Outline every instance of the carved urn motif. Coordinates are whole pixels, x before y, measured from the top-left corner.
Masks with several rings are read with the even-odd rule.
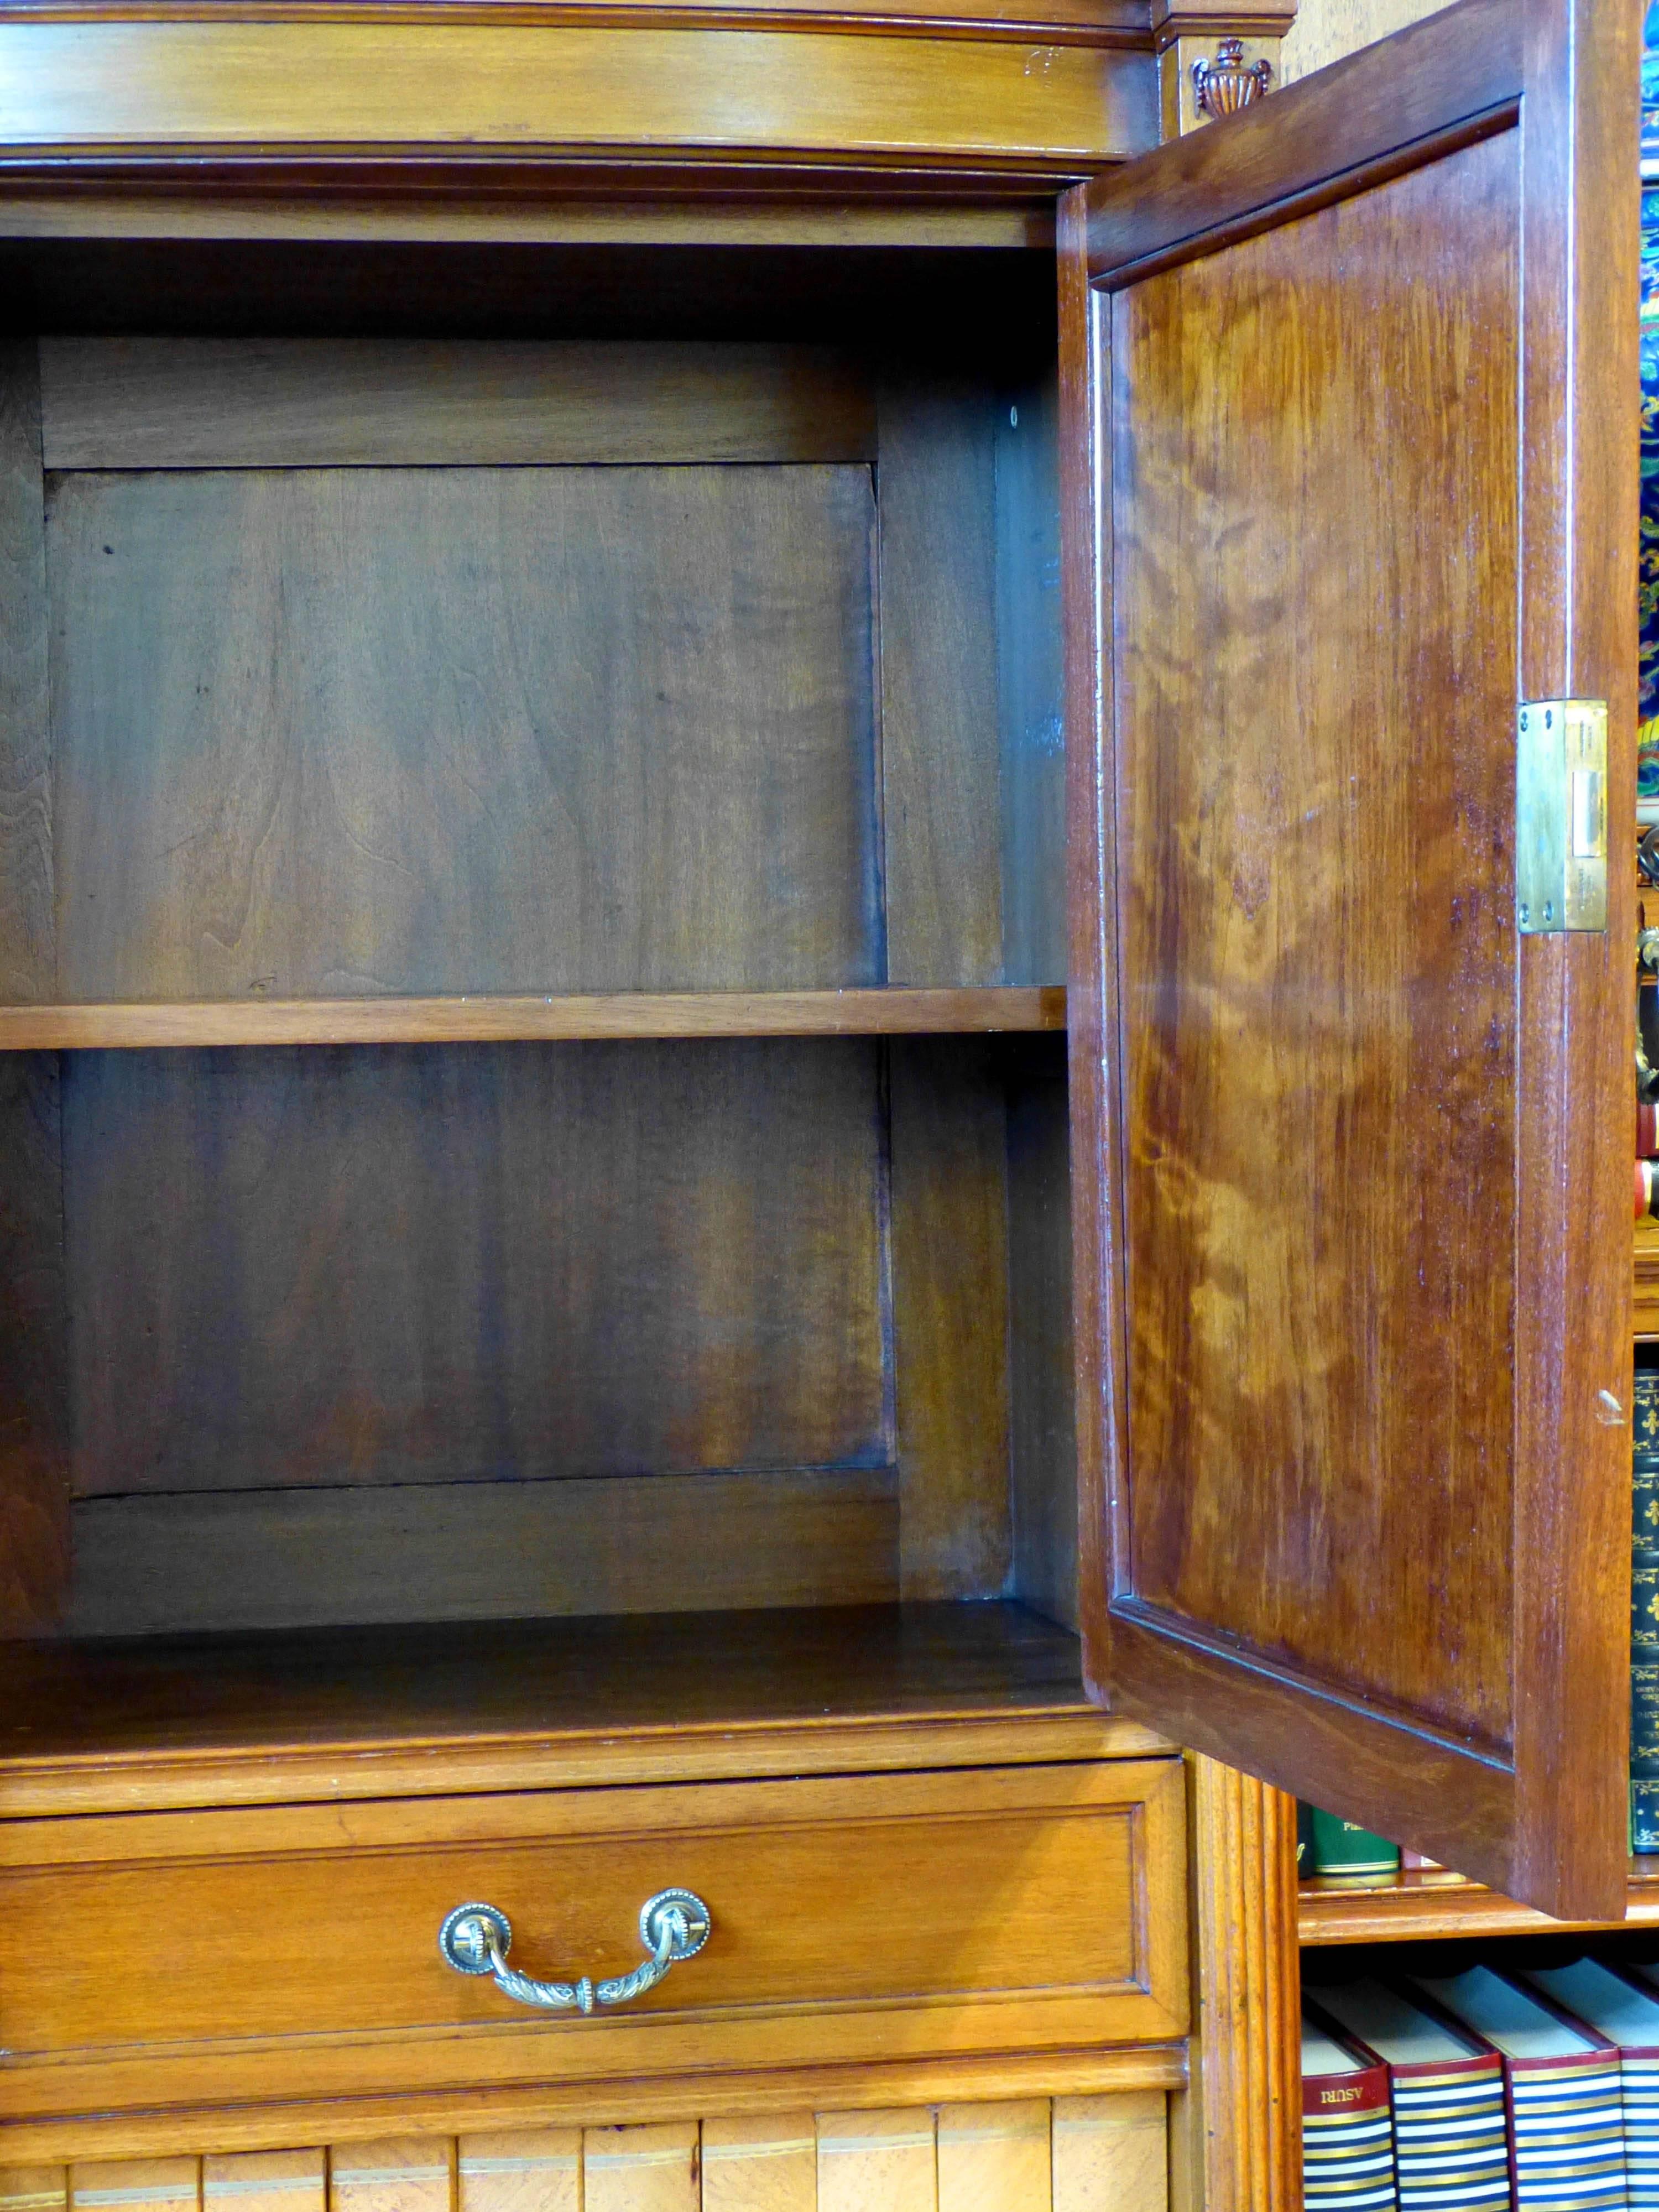
[[[1192,71],[1197,106],[1200,113],[1215,119],[1230,114],[1248,105],[1267,89],[1272,74],[1271,66],[1264,58],[1248,66],[1244,62],[1242,41],[1237,37],[1222,40],[1214,61],[1201,58],[1193,62]]]

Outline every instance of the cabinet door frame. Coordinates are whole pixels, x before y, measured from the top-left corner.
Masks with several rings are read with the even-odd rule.
[[[1195,1622],[1138,1595],[1128,1434],[1127,1129],[1118,895],[1136,856],[1119,848],[1120,701],[1115,685],[1112,448],[1114,295],[1152,277],[1367,191],[1505,131],[1519,132],[1521,267],[1518,673],[1521,700],[1591,696],[1611,700],[1608,821],[1630,819],[1633,796],[1638,5],[1594,0],[1458,0],[1457,5],[1064,198],[1059,239],[1071,860],[1071,1051],[1085,1671],[1097,1695],[1195,1747],[1392,1835],[1547,1911],[1612,1919],[1624,1913],[1629,1535],[1630,1271],[1626,1263],[1633,875],[1612,839],[1607,933],[1521,937],[1516,946],[1514,1341],[1513,1503],[1512,1737],[1505,1756],[1247,1645],[1224,1618]]]

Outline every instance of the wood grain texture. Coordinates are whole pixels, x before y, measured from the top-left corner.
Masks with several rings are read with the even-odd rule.
[[[1322,69],[1360,48],[1432,14],[1446,4],[1446,0],[1300,0],[1293,21],[1284,35],[1280,61],[1281,82],[1287,84]]]
[[[28,1004],[53,996],[56,962],[51,737],[47,663],[47,604],[37,348],[24,338],[0,338],[0,999]]]
[[[1021,1055],[1007,1093],[1010,1483],[1014,1593],[1043,1613],[1073,1628],[1078,1623],[1078,1470],[1072,1314],[1073,1254],[1066,1084],[1063,1053],[1044,1049]]]
[[[1632,1280],[1621,1261],[1628,1222],[1629,1155],[1607,1139],[1628,1110],[1635,1012],[1627,958],[1635,926],[1632,872],[1610,864],[1607,934],[1523,941],[1520,958],[1520,1176],[1516,1257],[1527,1293],[1517,1312],[1517,1458],[1522,1472],[1516,1528],[1518,1838],[1503,1872],[1434,1850],[1430,1854],[1553,1914],[1615,1918],[1625,1905],[1627,1824],[1629,1454],[1621,1409],[1631,1382]],[[1522,404],[1526,440],[1521,549],[1520,696],[1590,696],[1609,702],[1608,820],[1629,823],[1634,811],[1638,623],[1632,621],[1638,536],[1638,334],[1620,311],[1639,266],[1638,196],[1622,187],[1639,163],[1638,13],[1553,0],[1527,15],[1528,88],[1522,127],[1528,337]],[[1609,338],[1587,355],[1594,331]]]
[[[466,22],[550,28],[587,21],[634,27],[675,25],[702,29],[763,26],[769,20],[804,28],[812,23],[881,36],[896,29],[1086,45],[1136,52],[1145,44],[1146,0],[908,0],[896,9],[885,0],[268,0],[263,21],[302,23],[312,18],[349,22]],[[15,15],[58,21],[98,21],[108,14],[103,0],[23,0]],[[123,0],[121,21],[167,20],[169,0]],[[196,0],[192,21],[238,21],[238,0]],[[1220,0],[1183,0],[1183,4],[1214,10]]]
[[[994,988],[981,989],[844,988],[823,992],[793,991],[544,995],[540,997],[385,998],[0,1006],[0,1051],[263,1045],[562,1041],[611,1038],[944,1034],[1063,1030],[1066,1016],[1064,988]]]
[[[936,2113],[938,2212],[1050,2212],[1052,2196],[1050,2105],[1045,2099],[998,2103],[942,2106]]]
[[[701,2132],[702,2212],[817,2212],[817,2140],[813,2113],[805,2110],[763,2117],[704,2119]]]
[[[582,2212],[582,2146],[580,2131],[574,2128],[489,2131],[464,2135],[457,2141],[457,2212]]]
[[[818,2212],[938,2212],[934,2115],[925,2108],[896,2108],[847,2113],[826,2112],[817,2115]]]
[[[378,2099],[588,2083],[593,2108],[643,2076],[730,2072],[1078,2049],[1085,2044],[1167,2040],[1184,2031],[1186,1996],[1180,1768],[1166,1760],[611,1791],[575,1790],[318,1807],[4,1825],[0,1969],[23,2037],[8,2069],[7,2125],[88,2112],[243,2105],[337,2099],[368,2114]],[[514,1960],[538,1974],[618,1971],[637,1957],[640,1901],[670,1879],[707,1897],[714,1928],[707,1950],[597,2033],[580,2018],[526,2017],[493,1987],[447,1971],[433,1941],[443,1914],[466,1897],[488,1897],[513,1920]],[[25,1917],[73,1881],[78,1943],[70,1965],[30,1943]],[[317,1933],[340,1925],[353,1930],[351,1972]],[[393,2163],[380,2150],[356,2152],[354,2167],[377,2175]]]
[[[890,1047],[890,1213],[896,1427],[900,1494],[900,1581],[902,1595],[916,1600],[1001,1596],[1009,1584],[1012,1553],[1007,1337],[1008,1229],[1005,1099],[980,1042],[915,1040]]]
[[[1619,1399],[1629,1331],[1622,1285],[1608,1288],[1586,1241],[1604,1202],[1628,1204],[1596,1133],[1621,1125],[1629,981],[1607,985],[1607,946],[1628,939],[1528,945],[1517,963],[1510,907],[1512,765],[1508,758],[1516,686],[1535,695],[1543,678],[1513,662],[1492,606],[1559,609],[1559,538],[1515,538],[1521,161],[1511,130],[1522,77],[1519,9],[1474,0],[1266,103],[1285,127],[1266,136],[1247,117],[1148,158],[1146,205],[1169,180],[1156,275],[1149,232],[1115,185],[1091,189],[1086,251],[1104,292],[1089,331],[1086,269],[1071,231],[1072,420],[1085,427],[1091,356],[1108,393],[1110,465],[1075,487],[1085,562],[1093,498],[1113,518],[1115,601],[1108,621],[1086,567],[1074,598],[1074,693],[1086,747],[1077,785],[1073,1101],[1103,1182],[1079,1261],[1080,1389],[1127,1393],[1110,1419],[1102,1403],[1084,1440],[1115,1566],[1085,1567],[1086,1672],[1121,1708],[1554,1911],[1596,1918],[1615,1909],[1623,1876],[1617,1748],[1624,1656],[1613,1524],[1616,1433],[1596,1420],[1597,1389]],[[1231,1123],[1247,1149],[1257,1085],[1307,1108],[1284,1156],[1328,1174],[1422,1045],[1411,1106],[1328,1190],[1319,1231],[1277,1246],[1267,1218],[1238,1210]],[[1196,1377],[1247,1306],[1261,1368],[1234,1410],[1280,1425],[1224,1509],[1210,1486],[1231,1444]],[[1583,215],[1617,200],[1602,250],[1573,263],[1618,270],[1627,258],[1620,167],[1599,124],[1577,131]],[[1154,822],[1182,827],[1220,957],[1195,962],[1189,909],[1162,908]],[[1559,152],[1573,135],[1552,103],[1575,82],[1561,18],[1527,64]],[[1592,696],[1626,696],[1628,643],[1584,630],[1576,686]],[[1197,1503],[1206,1497],[1258,1554],[1224,1601]],[[1530,434],[1564,438],[1565,368],[1528,387]],[[1090,782],[1103,777],[1134,870],[1094,846]],[[1352,726],[1354,667],[1371,654],[1365,698],[1394,687],[1387,731]],[[1385,939],[1396,945],[1357,1027],[1334,1019]],[[1578,514],[1613,510],[1610,459],[1589,447]],[[1229,331],[1273,331],[1251,367],[1210,326],[1202,307],[1226,299]],[[1614,393],[1628,364],[1605,348],[1596,418],[1634,419]],[[1430,483],[1384,521],[1436,441],[1455,513]],[[1410,800],[1390,779],[1431,728],[1434,759]],[[1186,763],[1146,738],[1181,692]],[[1273,363],[1282,408],[1259,439],[1255,368]],[[1332,1304],[1337,1272],[1369,1285],[1365,1328]],[[1255,550],[1218,526],[1244,476]],[[1212,1238],[1217,1273],[1186,1278],[1175,1244]],[[1131,1071],[1122,1099],[1105,1097],[1099,1073],[1121,1050]],[[1291,410],[1303,417],[1294,451],[1259,475]],[[1366,1457],[1414,1397],[1420,1419],[1395,1429],[1389,1466]],[[1212,1083],[1215,1118],[1169,1138]],[[1524,226],[1551,286],[1549,221]],[[1460,1454],[1461,1518],[1436,1521]],[[1287,1181],[1280,1229],[1312,1229]],[[1339,575],[1348,575],[1324,620],[1299,628]],[[1310,1080],[1327,1036],[1335,1089]],[[1465,1179],[1443,1192],[1436,1178],[1467,1152]],[[1319,574],[1302,574],[1297,549],[1320,544]],[[1342,1406],[1356,1449],[1325,1425]]]
[[[327,2155],[323,2149],[301,2149],[267,2153],[207,2155],[202,2162],[202,2212],[329,2212]]]
[[[0,1771],[0,1810],[7,1818],[495,1790],[943,1765],[1046,1763],[1158,1754],[1169,1747],[1136,1723],[1107,1718],[1084,1695],[1076,1639],[1018,1605],[947,1605],[684,1614],[177,1639],[14,1645],[6,1655],[10,1693],[28,1729]]]
[[[1503,1755],[1512,1742],[1514,1219],[1515,936],[1510,898],[1516,667],[1490,617],[1516,598],[1516,143],[1511,134],[1119,295],[1114,323],[1119,839],[1137,859],[1122,890],[1130,1526],[1137,1599],[1182,1622],[1215,1626],[1289,1669]],[[1417,521],[1446,483],[1463,487],[1465,523],[1438,553]],[[1252,334],[1294,318],[1294,355],[1266,356]],[[1449,1669],[1437,1624],[1457,1621],[1457,1666]],[[1330,279],[1304,289],[1313,259]]]
[[[0,1059],[0,1633],[15,1635],[52,1628],[61,1618],[70,1575],[67,1309],[64,1266],[59,1066],[53,1054],[26,1054]]]
[[[114,2161],[75,2161],[70,2168],[70,2212],[199,2212],[200,2160],[191,2155]]]
[[[0,2205],[5,2212],[68,2212],[68,2172],[64,2166],[0,2167]]]
[[[699,2212],[698,2127],[694,2122],[590,2129],[583,2133],[583,2212]]]
[[[455,2144],[451,2139],[380,2138],[353,2145],[329,2160],[329,2212],[453,2212]]]
[[[879,392],[881,713],[888,979],[894,983],[1000,981],[1003,972],[996,621],[994,396],[983,386],[895,375]]]
[[[48,470],[199,469],[432,465],[852,462],[875,459],[874,394],[856,369],[823,349],[750,344],[75,337],[43,339],[40,346],[41,451]]]
[[[1516,119],[1524,74],[1518,0],[1460,0],[1460,5],[1334,65],[1316,86],[1296,85],[1228,118],[1224,131],[1202,128],[1166,143],[1131,174],[1127,167],[1097,179],[1089,193],[1087,222],[1091,274],[1116,287],[1198,252],[1212,252],[1261,229],[1356,193]]]
[[[878,1469],[891,1464],[884,1370],[875,1048],[854,1041],[79,1055],[66,1063],[65,1117],[78,1492],[83,1495],[812,1467]]]
[[[860,468],[617,470],[189,471],[58,477],[47,529],[55,590],[52,659],[60,995],[70,1000],[818,986],[878,981],[868,471]]]
[[[1299,2106],[1301,2012],[1296,1941],[1295,1801],[1234,1770],[1200,1755],[1188,1759],[1190,1890],[1197,2008],[1188,2083],[1171,2101],[1170,2139],[1178,2204],[1205,2208],[1203,2212],[1301,2212],[1302,2183]]]
[[[0,111],[0,137],[20,155],[52,160],[60,179],[64,157],[117,150],[167,169],[187,161],[191,149],[235,149],[280,170],[284,149],[333,153],[462,160],[494,153],[622,161],[648,146],[659,173],[665,155],[727,167],[781,159],[811,169],[828,154],[843,173],[848,166],[1001,169],[1063,177],[1156,143],[1156,88],[1152,56],[1059,45],[1035,71],[1022,42],[823,33],[805,54],[794,31],[561,28],[412,21],[254,23],[243,20],[8,23],[3,27],[6,82],[17,89]]]
[[[1048,983],[1066,975],[1064,697],[1060,564],[1059,434],[1056,387],[1052,375],[1021,386],[995,409],[996,657],[1000,746],[1002,975],[1008,982]]]
[[[901,1496],[892,1472],[773,1471],[750,1474],[649,1474],[608,1479],[186,1492],[84,1499],[73,1509],[75,1575],[65,1626],[77,1637],[193,1635],[363,1624],[880,1603],[900,1595]]]
[[[185,2127],[196,2141],[243,2146],[285,2142],[296,2132],[325,2131],[343,2144],[387,2124],[386,2116],[429,2132],[466,2129],[484,2114],[512,2126],[592,2124],[598,2115],[636,2124],[643,2118],[699,2118],[709,2100],[706,2078],[683,2074],[638,2076],[623,2085],[547,2081],[477,2087],[460,2092],[408,2088],[375,2102],[370,2115],[349,2100],[319,2098],[280,2107],[204,2106],[164,2113],[104,2109],[61,2120],[9,2122],[8,2137],[31,2149],[73,2142],[116,2148],[133,2154],[176,2140]],[[726,2115],[890,2105],[896,2100],[925,2104],[971,2098],[994,2100],[1046,2094],[1058,2087],[1069,2093],[1098,2094],[1178,2087],[1185,2075],[1184,2045],[1166,2043],[1107,2048],[1050,2048],[1046,2051],[732,2070],[720,2075],[720,2101]]]
[[[1166,2098],[1155,2091],[1128,2095],[1091,2098],[1056,2097],[1053,2107],[1054,2170],[1053,2212],[1166,2212],[1168,2173]]]

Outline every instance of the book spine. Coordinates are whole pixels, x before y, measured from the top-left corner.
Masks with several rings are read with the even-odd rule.
[[[1385,1838],[1316,1808],[1312,1814],[1315,1873],[1322,1876],[1376,1876],[1397,1872],[1400,1865],[1400,1847]]]
[[[1626,2212],[1626,2194],[1621,2069],[1616,2054],[1610,2051],[1592,2059],[1510,2063],[1508,2085],[1516,2187],[1516,2212]]]
[[[1504,2085],[1499,2061],[1493,2059],[1426,2073],[1395,2071],[1392,2081],[1400,2212],[1511,2212],[1510,2156]]]
[[[1304,2196],[1309,2212],[1395,2212],[1398,2206],[1391,2109],[1386,2071],[1379,2068],[1363,2074],[1304,2076],[1303,2086]]]
[[[1638,1370],[1634,1376],[1632,1433],[1631,1848],[1633,1852],[1659,1851],[1659,1370]]]
[[[1659,1103],[1638,1102],[1637,1109],[1637,1131],[1636,1154],[1638,1158],[1659,1158]]]
[[[1659,2058],[1625,2055],[1621,2073],[1629,2212],[1659,2212]]]

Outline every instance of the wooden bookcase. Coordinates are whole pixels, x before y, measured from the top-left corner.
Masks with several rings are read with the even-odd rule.
[[[1516,698],[1608,697],[1613,800],[1628,769],[1627,658],[1599,526],[1631,505],[1622,449],[1596,442],[1629,363],[1574,337],[1624,280],[1619,36],[1566,1],[1472,0],[1330,72],[1160,147],[1235,29],[1259,59],[1292,11],[1120,0],[883,10],[285,0],[274,9],[0,5],[0,2202],[57,2203],[76,2164],[432,2140],[440,2179],[478,2130],[702,2121],[1115,2097],[1137,2174],[1123,2212],[1293,2207],[1297,1909],[1285,1790],[1297,1788],[1566,1911],[1621,1883],[1596,1728],[1624,1693],[1607,1601],[1624,1568],[1622,1433],[1586,1416],[1624,1372],[1629,1279],[1599,1266],[1629,1194],[1595,1143],[1628,1082],[1627,981],[1595,941],[1516,933],[1510,723]],[[696,1891],[713,1932],[659,1984],[593,1994],[646,1961],[653,1886]],[[513,1966],[569,1995],[530,1992],[438,1931],[486,1902],[514,1920]]]

